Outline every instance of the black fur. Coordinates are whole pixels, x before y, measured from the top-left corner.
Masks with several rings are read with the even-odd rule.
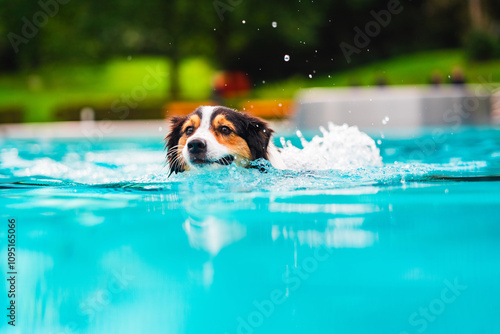
[[[187,120],[187,115],[182,117],[174,117],[170,119],[171,130],[164,140],[166,144],[165,143],[165,148],[167,151],[167,158],[169,163],[170,171],[169,177],[173,173],[183,172],[184,168],[177,159],[177,146],[179,142],[181,135],[182,124]]]
[[[244,139],[246,141],[252,155],[252,160],[256,160],[260,158],[268,159],[267,151],[269,143],[273,130],[269,128],[267,123],[256,117],[224,107],[218,107],[212,115],[212,119],[220,114],[224,114],[227,119],[235,125],[237,135]]]

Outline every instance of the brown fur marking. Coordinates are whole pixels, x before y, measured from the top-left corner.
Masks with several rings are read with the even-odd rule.
[[[230,153],[246,159],[248,160],[252,160],[252,155],[248,146],[245,140],[236,134],[234,126],[232,122],[228,121],[224,115],[222,114],[216,116],[212,122],[211,131],[218,142],[223,145],[227,147]],[[220,132],[220,128],[223,126],[226,126],[232,130],[229,135],[225,135]]]

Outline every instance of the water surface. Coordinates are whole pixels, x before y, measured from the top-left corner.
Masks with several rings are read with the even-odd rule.
[[[17,222],[17,327],[11,328],[4,319],[0,324],[0,331],[10,333],[401,333],[500,333],[499,309],[500,245],[500,131],[489,127],[462,130],[430,129],[411,139],[374,135],[373,140],[355,129],[331,126],[313,140],[311,134],[286,136],[283,155],[290,169],[276,170],[259,161],[262,171],[231,166],[207,173],[186,173],[168,176],[161,139],[108,139],[91,143],[85,139],[0,140],[0,213],[3,221],[14,217]],[[7,285],[1,285],[2,305],[7,305]],[[7,227],[0,229],[0,239],[6,240]],[[6,247],[2,245],[1,258],[7,260]]]

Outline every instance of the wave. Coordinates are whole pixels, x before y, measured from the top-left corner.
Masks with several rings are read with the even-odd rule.
[[[161,143],[158,148],[144,145],[144,149],[139,145],[132,149],[127,143],[115,145],[111,149],[104,147],[96,147],[87,150],[75,149],[75,145],[44,144],[48,149],[44,152],[30,153],[17,142],[0,151],[0,188],[14,188],[19,189],[43,187],[72,188],[82,187],[102,192],[111,191],[161,191],[169,192],[178,190],[203,191],[228,191],[232,192],[310,190],[349,188],[370,185],[389,185],[420,181],[435,182],[442,180],[458,181],[468,177],[473,178],[479,170],[484,170],[488,165],[483,161],[462,162],[458,161],[442,164],[410,163],[383,163],[379,149],[373,139],[355,127],[339,126],[330,123],[327,128],[320,128],[321,134],[314,137],[309,141],[297,130],[297,134],[302,147],[294,146],[290,140],[281,139],[281,155],[288,169],[284,170],[276,170],[266,161],[257,161],[252,164],[257,168],[244,169],[233,165],[208,172],[190,172],[168,176],[168,168],[165,164],[165,152],[161,150]],[[58,152],[51,155],[46,152]]]

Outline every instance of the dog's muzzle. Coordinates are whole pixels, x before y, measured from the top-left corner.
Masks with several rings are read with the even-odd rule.
[[[193,155],[206,155],[207,149],[207,145],[205,140],[199,139],[198,139],[190,141],[187,145],[188,147],[188,152]]]
[[[188,150],[189,154],[189,159],[191,163],[198,165],[203,165],[215,163],[222,165],[229,165],[236,159],[231,155],[229,155],[216,160],[212,160],[207,158],[207,144],[205,140],[201,139],[195,139],[190,141],[187,145]]]

